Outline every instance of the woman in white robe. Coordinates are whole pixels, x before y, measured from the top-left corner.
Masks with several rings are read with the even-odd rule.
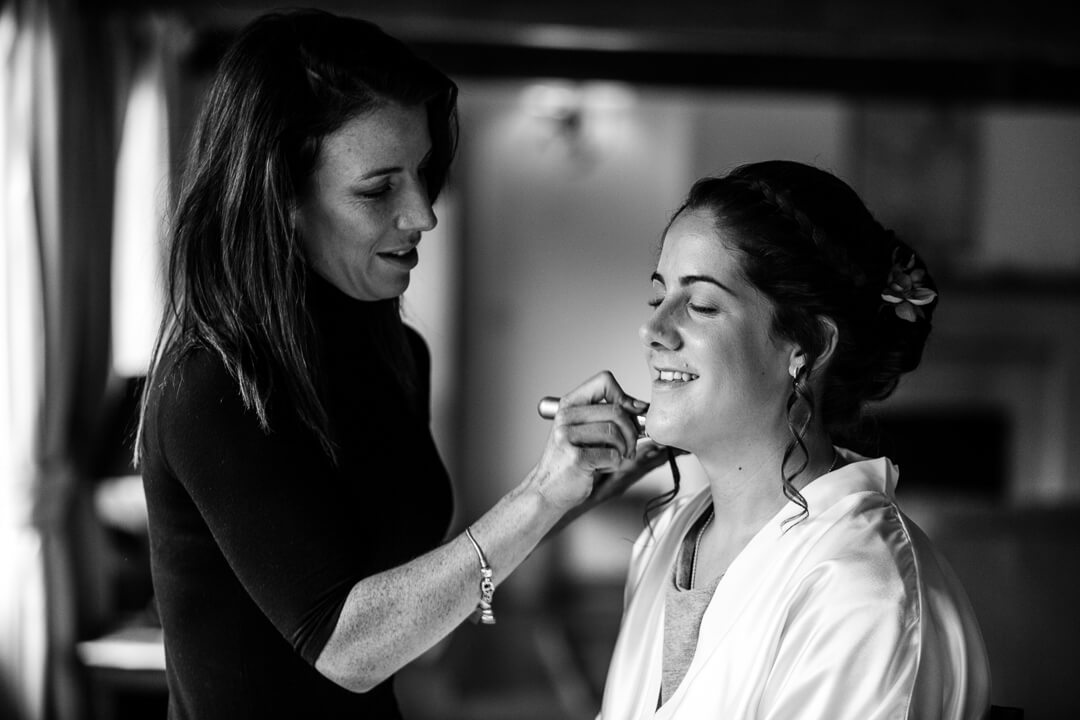
[[[921,258],[877,222],[852,190],[832,174],[798,163],[774,161],[744,166],[722,177],[697,182],[665,231],[653,284],[653,313],[640,331],[654,382],[646,429],[655,441],[695,454],[710,481],[698,494],[680,498],[656,516],[635,545],[627,585],[623,620],[604,690],[600,720],[675,719],[972,720],[986,716],[991,676],[978,624],[961,584],[921,530],[898,509],[894,495],[899,470],[886,458],[866,459],[833,444],[835,430],[850,427],[867,401],[883,399],[894,390],[901,374],[917,367],[938,298]]]

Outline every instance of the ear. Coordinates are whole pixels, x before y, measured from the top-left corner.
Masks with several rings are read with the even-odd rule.
[[[816,371],[824,369],[828,364],[838,344],[839,336],[838,328],[835,322],[831,317],[824,315],[818,315],[817,319],[823,341],[823,347],[821,353],[816,359],[812,370]]]
[[[822,351],[814,360],[811,372],[820,371],[826,367],[838,343],[838,327],[831,317],[823,316],[816,316],[822,340]],[[801,345],[792,345],[789,360],[788,374],[794,379],[807,368],[810,358]]]

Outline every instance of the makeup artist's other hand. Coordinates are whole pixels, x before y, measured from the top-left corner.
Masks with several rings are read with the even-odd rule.
[[[650,439],[637,442],[637,453],[633,459],[624,460],[616,470],[595,473],[593,491],[586,500],[565,513],[549,534],[555,535],[582,515],[599,505],[620,495],[650,472],[668,461],[669,457],[685,454],[685,451],[659,445]]]
[[[594,478],[600,473],[617,473],[636,458],[638,430],[636,417],[647,409],[647,404],[626,394],[610,372],[604,371],[595,375],[561,398],[543,454],[531,473],[530,480],[545,499],[563,512],[581,503],[593,492]]]
[[[610,471],[597,472],[594,477],[593,489],[585,503],[590,508],[622,494],[651,471],[665,463],[668,458],[668,448],[649,439],[637,442],[637,451],[634,457],[622,461],[618,467]],[[674,451],[680,455],[683,451]]]

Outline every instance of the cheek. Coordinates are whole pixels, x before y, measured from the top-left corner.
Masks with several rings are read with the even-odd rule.
[[[732,342],[730,346],[720,349],[718,368],[721,377],[731,384],[730,392],[750,402],[759,403],[778,397],[784,397],[787,376],[779,361],[779,354],[771,344],[764,344],[753,337],[744,337]]]
[[[368,252],[373,249],[387,225],[382,221],[378,213],[366,209],[346,208],[338,211],[334,217],[335,240],[353,254]]]
[[[339,209],[321,214],[317,223],[311,223],[310,232],[304,235],[303,245],[310,256],[321,257],[325,262],[334,263],[353,261],[369,253],[374,244],[371,231],[358,215]]]
[[[764,407],[777,407],[784,406],[788,399],[791,388],[790,376],[786,373],[786,363],[781,363],[778,355],[774,353],[763,353],[756,356],[753,381],[755,390],[756,402]]]

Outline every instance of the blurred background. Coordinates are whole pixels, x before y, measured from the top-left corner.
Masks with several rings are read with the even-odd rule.
[[[990,651],[996,704],[1024,707],[1028,719],[1080,717],[1074,688],[1080,625],[1080,198],[1080,14],[1075,3],[942,0],[674,0],[646,2],[603,0],[316,2],[322,8],[373,19],[460,82],[461,145],[449,188],[436,208],[441,224],[425,238],[404,311],[433,348],[436,440],[455,480],[457,532],[522,478],[538,457],[548,429],[535,410],[539,397],[564,393],[600,369],[611,369],[627,391],[648,399],[648,381],[638,342],[660,232],[693,179],[747,161],[787,157],[830,169],[856,187],[878,217],[918,248],[936,275],[942,299],[923,364],[871,418],[857,450],[890,455],[901,465],[900,502],[949,558],[970,592]],[[136,400],[160,312],[159,283],[163,230],[194,116],[214,65],[238,27],[273,4],[214,0],[6,0],[0,11],[0,718],[78,720],[164,717],[163,657],[150,582],[141,483],[128,461]],[[493,627],[464,626],[401,674],[398,693],[411,719],[593,718],[621,614],[622,580],[645,502],[671,485],[665,468],[539,549],[496,594],[499,622]],[[679,459],[687,490],[702,482],[692,457]]]

